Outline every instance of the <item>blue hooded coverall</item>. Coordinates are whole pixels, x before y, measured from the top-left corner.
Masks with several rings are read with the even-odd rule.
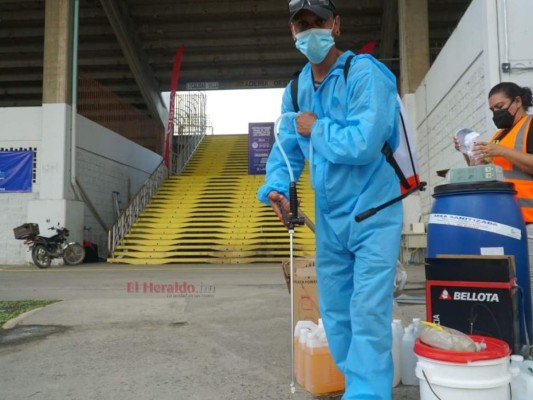
[[[315,191],[316,258],[319,306],[331,351],[336,364],[345,377],[346,385],[344,400],[391,400],[392,394],[393,366],[391,352],[392,341],[391,328],[394,279],[403,219],[401,202],[396,203],[359,223],[353,219],[356,215],[400,195],[400,187],[396,174],[380,151],[386,140],[394,150],[399,142],[397,90],[395,77],[387,68],[370,56],[361,55],[354,58],[346,80],[343,71],[346,59],[352,52],[347,51],[339,57],[318,89],[314,89],[310,63],[306,64],[299,77],[298,103],[301,111],[313,111],[318,117],[308,138],[296,133],[294,115],[284,118],[279,128],[279,139],[294,172],[295,180],[300,177],[306,158],[310,163],[312,183]],[[268,194],[275,190],[288,198],[289,172],[278,147],[274,145],[267,161],[265,182],[258,192],[258,199],[268,205]],[[289,85],[283,94],[282,113],[294,111]]]

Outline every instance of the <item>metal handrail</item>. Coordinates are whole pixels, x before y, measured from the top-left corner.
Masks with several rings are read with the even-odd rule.
[[[177,143],[181,150],[180,152],[172,152],[171,175],[175,176],[180,175],[183,170],[202,141],[206,135],[204,134],[198,134],[184,137],[176,136],[173,138],[179,143]]]
[[[109,231],[108,238],[108,254],[111,255],[116,249],[119,244],[123,241],[125,236],[130,230],[133,225],[137,220],[140,214],[145,208],[151,200],[153,196],[161,185],[168,177],[168,170],[163,160],[132,199],[126,208],[121,213],[118,219]]]

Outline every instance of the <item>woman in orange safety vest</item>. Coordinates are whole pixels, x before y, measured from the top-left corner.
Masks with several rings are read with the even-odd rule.
[[[528,108],[532,106],[532,92],[530,88],[520,86],[511,82],[502,82],[493,87],[489,93],[489,105],[493,115],[493,121],[498,129],[489,142],[476,142],[471,158],[465,157],[469,165],[476,165],[486,163],[492,163],[502,167],[505,181],[514,183],[517,193],[517,197],[527,229],[529,254],[529,264],[533,268],[533,131],[532,116],[527,114]],[[459,150],[459,144],[455,138],[455,149]]]
[[[527,115],[527,110],[532,104],[532,91],[526,87],[521,87],[511,82],[502,82],[492,88],[489,94],[489,101],[490,109],[493,113],[493,121],[499,130],[493,135],[490,142],[477,142],[474,147],[473,156],[477,159],[483,159],[485,163],[493,163],[502,167],[506,181],[514,183],[517,193],[517,197],[526,224],[533,224],[533,134],[530,134],[532,128],[531,124],[533,116]]]

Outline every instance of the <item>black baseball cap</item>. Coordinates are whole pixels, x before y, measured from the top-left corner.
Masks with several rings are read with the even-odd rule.
[[[312,12],[323,19],[327,19],[335,15],[336,11],[335,6],[332,0],[289,0],[289,13],[290,17],[289,21],[292,21],[295,15],[302,10],[308,10]]]

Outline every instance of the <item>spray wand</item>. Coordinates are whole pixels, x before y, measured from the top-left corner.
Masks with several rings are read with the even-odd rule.
[[[294,323],[294,269],[293,238],[296,226],[305,224],[305,216],[300,216],[298,210],[298,204],[297,189],[292,168],[285,152],[278,138],[279,132],[279,126],[283,118],[297,115],[291,112],[280,115],[275,124],[274,135],[276,143],[288,169],[290,181],[289,186],[289,195],[290,211],[288,216],[285,216],[285,208],[280,204],[280,209],[287,224],[290,242],[290,254],[289,258],[290,268],[289,274],[290,286],[290,299],[291,319],[290,332],[291,354],[291,384],[290,382],[291,393],[294,394],[296,390],[294,375],[294,341],[293,337]]]

